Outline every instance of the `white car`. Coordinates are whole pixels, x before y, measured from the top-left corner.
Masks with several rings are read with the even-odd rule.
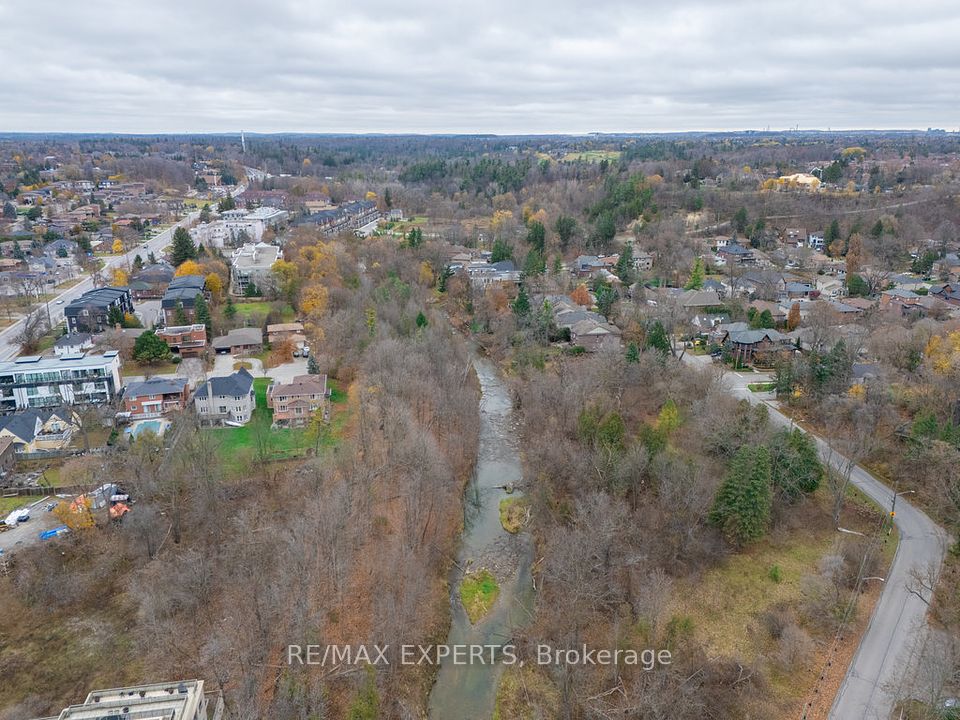
[[[60,305],[64,304],[64,300],[60,299],[59,299],[55,301],[55,304]]]

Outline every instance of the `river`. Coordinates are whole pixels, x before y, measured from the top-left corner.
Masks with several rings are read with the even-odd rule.
[[[502,487],[522,485],[522,469],[517,443],[517,427],[508,390],[494,363],[478,356],[473,362],[481,388],[479,449],[474,475],[465,492],[464,505],[464,528],[456,565],[450,575],[452,620],[447,645],[501,645],[512,640],[517,629],[528,621],[533,604],[533,586],[531,572],[534,544],[527,533],[512,535],[502,528],[499,516],[499,502],[510,495]],[[500,664],[456,664],[445,660],[441,665],[430,697],[429,716],[434,720],[490,720],[494,710],[498,684],[503,668]],[[495,575],[500,586],[500,594],[492,610],[475,625],[471,623],[459,600],[459,587],[464,572],[486,568]]]

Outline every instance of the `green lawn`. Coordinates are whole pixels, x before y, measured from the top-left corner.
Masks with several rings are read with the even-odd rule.
[[[748,383],[748,389],[753,392],[769,392],[774,390],[776,386],[776,382],[768,382],[764,383]]]
[[[463,605],[471,622],[475,624],[487,614],[493,606],[498,597],[500,589],[494,576],[487,570],[483,569],[478,572],[466,574],[461,582],[460,595]]]
[[[274,308],[274,303],[270,301],[248,301],[238,300],[233,303],[236,310],[236,318],[244,320],[250,320],[256,317],[259,321],[266,317]],[[283,308],[280,313],[280,319],[276,322],[290,322],[294,321],[296,315],[294,310],[289,304],[284,304]]]
[[[219,441],[218,453],[222,464],[233,474],[241,473],[257,455],[258,448],[262,445],[270,461],[291,459],[301,457],[310,449],[324,450],[334,446],[337,442],[346,420],[346,413],[332,410],[330,428],[318,440],[314,430],[309,427],[301,428],[271,428],[273,412],[266,405],[266,390],[271,382],[271,378],[254,378],[256,405],[251,421],[242,427],[230,428],[217,428],[209,430]],[[335,404],[342,404],[347,396],[331,382],[333,391],[331,401]]]
[[[43,496],[39,496],[21,495],[23,496],[5,497],[0,497],[0,522],[14,510],[28,505],[42,499]]]

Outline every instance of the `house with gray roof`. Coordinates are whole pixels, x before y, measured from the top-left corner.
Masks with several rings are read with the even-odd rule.
[[[189,380],[183,377],[164,377],[156,376],[143,381],[130,383],[123,388],[123,407],[132,419],[141,419],[156,418],[172,412],[183,411],[187,406],[189,394]]]
[[[250,421],[256,405],[253,377],[244,367],[232,374],[224,377],[212,377],[198,387],[194,395],[195,408],[201,424],[212,425],[222,424],[233,425],[243,425]]]
[[[216,353],[224,353],[241,354],[247,352],[257,352],[263,348],[263,334],[260,327],[245,327],[231,330],[225,335],[214,338],[211,343]]]

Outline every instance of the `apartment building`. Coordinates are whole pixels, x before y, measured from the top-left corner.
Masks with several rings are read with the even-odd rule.
[[[186,680],[91,691],[83,703],[65,708],[57,715],[36,720],[103,720],[107,718],[124,718],[194,720],[221,720],[224,712],[222,696],[218,691],[205,692],[203,680]]]
[[[0,363],[0,412],[29,408],[48,408],[62,405],[87,404],[101,404],[111,401],[117,394],[121,385],[120,369],[121,361],[118,351],[110,350],[101,355],[89,355],[81,354],[52,357],[27,356]]]
[[[78,333],[82,332],[99,333],[112,326],[111,313],[123,315],[128,313],[132,314],[134,310],[130,289],[126,287],[113,287],[107,286],[88,291],[68,304],[64,309],[64,314],[70,333]]]
[[[248,243],[235,250],[231,256],[231,291],[236,295],[244,295],[248,287],[252,284],[258,288],[264,287],[270,283],[272,267],[282,255],[279,247],[262,243]]]

